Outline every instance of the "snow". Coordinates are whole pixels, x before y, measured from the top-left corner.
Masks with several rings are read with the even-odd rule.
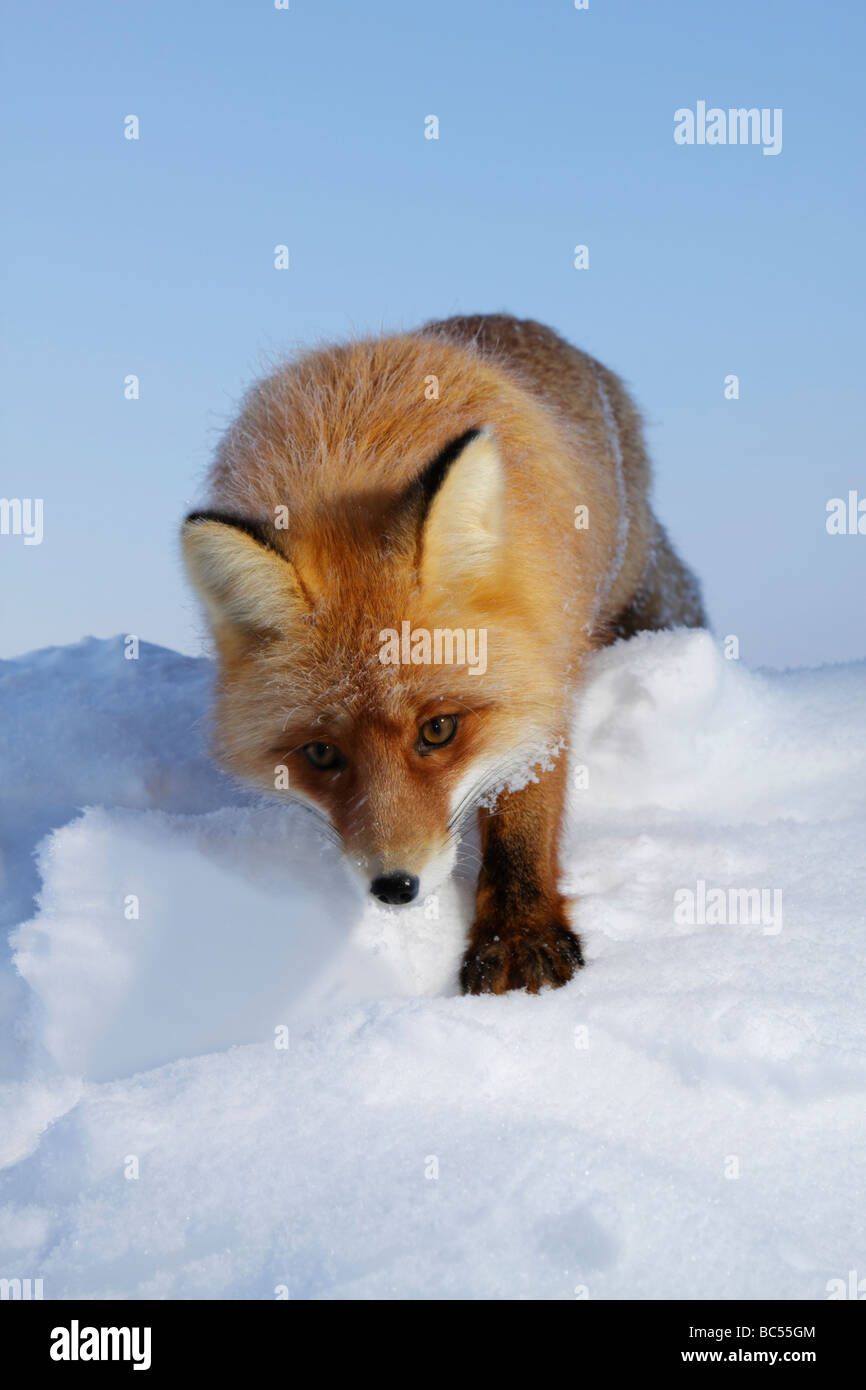
[[[301,808],[264,805],[216,773],[205,756],[209,665],[146,645],[128,662],[123,641],[88,642],[0,663],[3,917],[14,953],[0,965],[0,1001],[10,1022],[0,1041],[0,1277],[43,1277],[45,1297],[430,1298],[826,1297],[828,1280],[866,1273],[864,891],[866,861],[866,664],[789,673],[750,673],[704,632],[646,634],[596,657],[574,722],[576,761],[564,862],[589,965],[567,988],[539,996],[459,997],[455,977],[473,893],[468,880],[452,879],[426,907],[389,911],[362,900],[333,848]],[[677,920],[675,900],[703,890],[780,892],[781,924]]]

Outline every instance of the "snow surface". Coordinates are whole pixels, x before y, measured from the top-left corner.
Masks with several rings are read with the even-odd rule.
[[[866,890],[866,665],[760,675],[727,660],[707,633],[646,634],[596,657],[573,734],[590,786],[573,789],[565,862],[589,965],[567,988],[538,996],[460,998],[455,978],[472,897],[470,882],[454,878],[426,908],[387,911],[360,899],[337,854],[302,809],[259,803],[210,767],[204,745],[210,665],[146,645],[128,662],[120,639],[46,651],[0,664],[2,783],[0,890],[14,955],[0,963],[0,1101],[0,1277],[43,1278],[45,1297],[429,1298],[826,1297],[828,1280],[866,1275],[864,894]],[[688,924],[675,916],[676,893],[711,888],[779,890],[782,924]]]

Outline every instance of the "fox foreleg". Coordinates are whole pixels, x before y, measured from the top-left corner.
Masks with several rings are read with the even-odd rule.
[[[501,993],[518,988],[535,994],[544,985],[555,987],[565,984],[583,963],[579,937],[569,927],[565,899],[559,891],[559,841],[565,797],[565,758],[562,754],[552,770],[540,773],[540,780],[521,790],[502,795],[493,811],[479,810],[482,858],[476,896],[476,909],[460,977],[464,993]]]

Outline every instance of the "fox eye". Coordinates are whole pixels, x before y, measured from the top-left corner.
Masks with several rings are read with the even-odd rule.
[[[338,749],[333,745],[322,742],[313,742],[303,746],[303,751],[309,763],[318,770],[324,770],[334,768],[340,763],[340,755]]]
[[[452,715],[435,716],[421,725],[420,734],[421,751],[442,747],[451,742],[457,732],[458,724],[457,716]]]

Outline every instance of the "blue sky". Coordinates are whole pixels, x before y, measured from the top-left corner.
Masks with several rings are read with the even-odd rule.
[[[864,8],[854,3],[737,0],[711,7],[684,0],[593,0],[585,13],[566,0],[327,3],[157,3],[16,6],[7,21],[2,93],[5,156],[3,450],[0,496],[44,498],[44,542],[0,535],[0,655],[119,632],[197,652],[202,626],[180,570],[176,528],[199,489],[211,450],[241,391],[272,357],[299,345],[462,312],[505,310],[545,321],[623,375],[643,409],[656,470],[657,511],[702,579],[715,631],[736,634],[748,665],[817,664],[866,656],[866,536],[828,536],[826,501],[866,487],[863,445],[864,291],[863,95]],[[674,111],[697,104],[783,109],[783,151],[775,158],[752,146],[682,147],[673,143]],[[572,268],[575,244],[590,246],[590,270]],[[290,246],[291,269],[272,268],[277,243]],[[740,400],[724,400],[726,374],[740,376]],[[140,400],[124,400],[124,377],[139,375]],[[140,140],[123,139],[126,115],[140,117]],[[423,138],[426,115],[439,116],[439,141]]]

